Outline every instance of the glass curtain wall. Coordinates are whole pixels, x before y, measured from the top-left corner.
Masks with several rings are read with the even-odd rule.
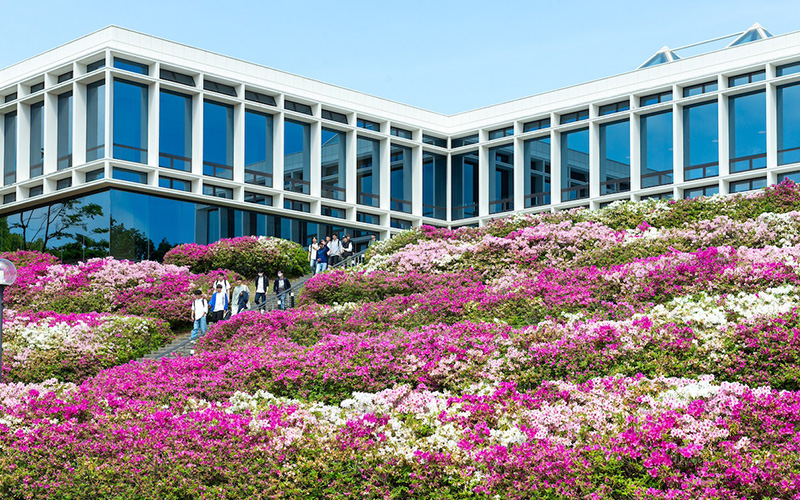
[[[778,165],[800,162],[800,83],[789,85],[777,88],[777,137],[778,143],[777,147]]]
[[[731,97],[729,99],[729,137],[730,173],[766,168],[766,95],[764,90]]]
[[[147,163],[148,145],[148,89],[147,85],[120,79],[114,79],[113,94],[113,109],[114,113],[113,122],[113,158],[140,163]]]
[[[447,193],[446,189],[447,177],[447,156],[438,154],[426,152],[423,153],[422,175],[423,181],[423,201],[422,206],[423,212],[423,216],[435,218],[443,220],[447,219],[446,199]]]
[[[683,120],[684,180],[692,180],[715,176],[719,175],[718,122],[718,106],[717,101],[707,102],[685,107],[683,111]]]
[[[321,163],[322,170],[321,181],[321,197],[344,201],[346,193],[346,133],[341,131],[326,128],[322,128]]]
[[[163,168],[167,168],[184,171],[191,171],[192,147],[192,96],[179,93],[168,90],[161,90],[159,98],[159,166]]]
[[[284,129],[284,190],[306,194],[310,194],[310,124],[289,120],[285,120]]]
[[[586,128],[561,134],[561,156],[562,202],[587,198],[589,197],[589,130]]]
[[[357,137],[357,203],[363,205],[380,207],[380,143],[378,140],[368,139],[364,137]]]
[[[525,172],[524,176],[525,186],[525,208],[536,206],[551,204],[551,141],[549,136],[524,141],[524,164]]]
[[[630,191],[631,187],[630,178],[630,121],[627,119],[619,121],[601,124],[599,128],[600,160],[599,180],[600,184],[600,195],[605,195]]]
[[[390,208],[392,210],[410,213],[412,201],[411,174],[412,167],[411,148],[392,144],[391,151]]]
[[[87,85],[86,124],[86,161],[92,161],[105,157],[105,150],[104,146],[105,140],[105,81],[101,80]]]
[[[73,103],[73,99],[72,92],[68,92],[58,96],[57,107],[57,169],[60,170],[68,168],[72,166],[72,151],[73,129],[72,123]]]
[[[452,156],[452,161],[451,166],[452,172],[451,176],[452,182],[452,198],[451,219],[456,220],[478,216],[479,159],[478,150],[473,152]]]
[[[203,175],[232,180],[233,178],[233,135],[234,131],[233,116],[233,106],[213,101],[205,100],[203,110]]]
[[[672,110],[641,117],[640,127],[641,179],[642,188],[651,187],[673,183],[673,123]]]
[[[4,185],[10,185],[16,182],[16,156],[17,128],[17,112],[13,111],[4,115],[4,131],[3,135],[4,147],[3,163]]]
[[[31,178],[37,177],[43,174],[44,145],[43,141],[44,133],[44,102],[39,102],[31,105],[30,110],[30,148],[29,152],[30,174]]]
[[[499,213],[514,210],[514,148],[513,144],[506,144],[489,149],[489,193],[490,197],[489,202],[489,213]]]
[[[245,183],[273,187],[273,116],[268,114],[247,110],[245,114]]]

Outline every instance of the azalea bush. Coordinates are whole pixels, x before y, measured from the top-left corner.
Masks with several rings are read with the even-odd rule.
[[[92,313],[63,315],[51,312],[27,313],[6,310],[4,314],[3,335],[3,380],[12,380],[22,382],[37,382],[53,378],[66,382],[79,382],[107,368],[125,363],[143,355],[162,345],[173,337],[167,324],[160,320],[130,316]]]
[[[187,267],[194,273],[204,273],[219,269],[231,270],[248,278],[254,278],[261,269],[270,277],[275,276],[280,269],[290,278],[301,276],[309,272],[309,264],[306,250],[295,242],[273,237],[264,237],[247,236],[220,240],[208,245],[190,243],[177,246],[165,254],[164,263]]]
[[[264,498],[575,499],[590,498],[667,499],[800,498],[800,189],[787,182],[759,193],[688,201],[617,203],[595,213],[582,210],[512,217],[473,229],[417,228],[371,247],[366,265],[317,275],[306,284],[297,309],[266,313],[246,312],[211,327],[191,357],[127,363],[105,369],[76,385],[56,380],[0,385],[0,495],[11,498]],[[31,260],[33,286],[59,266]],[[64,291],[81,279],[61,270],[53,274]],[[119,294],[129,285],[98,287]]]
[[[59,263],[40,254],[41,258],[27,257],[29,263],[19,269],[17,281],[6,289],[6,301],[18,310],[51,311],[64,314],[72,313],[109,312],[158,318],[167,321],[174,327],[181,327],[190,324],[189,306],[192,300],[191,295],[196,288],[208,293],[219,273],[193,274],[185,267],[161,264],[151,261],[134,262],[114,259],[110,257],[93,259],[73,265]],[[245,281],[242,277],[230,271],[223,271],[224,276],[232,283]]]

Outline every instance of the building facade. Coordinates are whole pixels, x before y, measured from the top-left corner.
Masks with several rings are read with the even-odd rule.
[[[47,248],[68,260],[108,254],[128,259],[158,259],[175,244],[246,235],[278,236],[307,244],[312,236],[349,232],[363,246],[373,233],[384,239],[396,231],[423,224],[445,227],[475,225],[513,213],[600,207],[617,200],[688,197],[753,190],[789,178],[800,179],[800,32],[773,37],[758,25],[735,36],[729,47],[682,59],[666,47],[635,71],[459,114],[443,115],[112,26],[0,71],[0,152],[4,181],[0,193],[0,249]]]

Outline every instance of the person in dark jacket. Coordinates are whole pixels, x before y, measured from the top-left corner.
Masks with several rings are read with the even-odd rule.
[[[286,304],[286,292],[291,288],[291,284],[289,280],[285,278],[282,271],[278,271],[278,276],[274,283],[273,290],[276,295],[277,295],[280,309],[284,311]]]
[[[328,261],[328,250],[327,245],[325,240],[321,240],[320,247],[317,253],[317,261],[316,274],[323,272],[327,269]]]
[[[254,301],[256,306],[262,303],[266,300],[266,292],[268,285],[268,279],[264,274],[263,270],[259,270],[258,275],[255,280],[255,292]]]

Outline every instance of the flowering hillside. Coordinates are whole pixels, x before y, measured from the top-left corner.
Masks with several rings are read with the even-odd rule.
[[[373,247],[364,267],[321,274],[307,283],[298,310],[243,314],[211,328],[194,357],[130,363],[105,370],[78,386],[57,381],[0,386],[0,495],[4,498],[180,498],[669,499],[800,498],[800,189],[788,183],[749,195],[686,201],[615,204],[598,212],[576,211],[510,218],[477,229],[409,231]]]

